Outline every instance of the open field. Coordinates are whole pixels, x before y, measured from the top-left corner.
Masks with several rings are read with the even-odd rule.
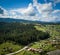
[[[5,54],[14,52],[22,48],[24,46],[16,44],[12,42],[6,42],[1,44],[0,45],[0,55],[5,55]]]

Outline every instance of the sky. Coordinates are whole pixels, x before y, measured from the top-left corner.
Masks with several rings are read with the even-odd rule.
[[[0,18],[8,18],[21,19],[29,20],[34,21],[39,21],[52,22],[59,22],[60,20],[60,0],[0,0]]]

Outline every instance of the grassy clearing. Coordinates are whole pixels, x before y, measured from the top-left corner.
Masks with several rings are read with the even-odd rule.
[[[45,28],[45,27],[38,26],[34,26],[37,30],[41,31],[45,31],[44,32],[46,31]]]
[[[0,45],[0,55],[4,54],[2,55],[9,53],[14,52],[22,48],[23,46],[22,45],[18,45],[11,42],[6,42],[1,44]]]

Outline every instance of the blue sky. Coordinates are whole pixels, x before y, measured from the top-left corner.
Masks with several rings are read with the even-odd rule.
[[[16,8],[25,7],[29,6],[27,5],[33,1],[31,0],[0,0],[0,6],[5,7],[7,9]]]
[[[6,17],[17,18],[21,19],[34,20],[45,21],[49,21],[47,22],[51,21],[55,21],[54,22],[56,21],[60,21],[60,17],[59,19],[60,13],[60,0],[0,0],[0,7],[4,12],[3,16],[1,13],[0,16],[1,17]]]
[[[27,7],[29,3],[32,3],[33,1],[32,0],[0,0],[0,6],[1,6],[7,9],[13,9],[13,8],[21,8],[21,7]],[[56,6],[54,7],[54,9],[60,9],[59,5],[60,6],[60,3],[57,3]],[[38,0],[39,3],[45,3],[45,1],[44,0]],[[49,3],[50,2],[50,0],[47,0],[47,3]],[[52,1],[51,1],[52,2]]]

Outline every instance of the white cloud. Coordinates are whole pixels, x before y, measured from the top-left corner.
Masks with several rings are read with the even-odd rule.
[[[52,11],[52,7],[51,3],[46,4],[48,3],[44,4],[39,4],[39,2],[36,6],[37,9],[40,14],[44,14],[42,13],[48,14]]]
[[[28,7],[25,8],[11,9],[11,10],[7,11],[5,9],[3,9],[4,10],[4,13],[5,15],[3,16],[2,17],[18,18],[18,19],[26,19],[26,20],[32,20],[35,21],[35,20],[38,20],[38,21],[47,21],[47,22],[50,22],[50,21],[57,21],[60,20],[59,15],[60,14],[60,10],[53,10],[52,3],[51,2],[50,3],[44,3],[44,4],[38,3],[37,0],[33,0],[33,4],[31,3],[28,6]],[[57,15],[56,15],[57,14]],[[1,16],[0,16],[1,17]]]
[[[41,4],[36,1],[38,0],[34,0],[34,5],[39,13],[39,14],[41,18],[39,18],[39,20],[44,21],[51,21],[55,18],[53,17],[51,17],[52,10],[53,10],[51,1],[50,3]],[[53,19],[52,20],[52,18],[53,18]]]
[[[55,10],[51,13],[60,13],[60,10]]]
[[[14,12],[24,15],[28,15],[32,16],[36,14],[35,13],[32,3],[31,5],[31,2],[27,8],[21,8],[12,10],[10,11]]]

